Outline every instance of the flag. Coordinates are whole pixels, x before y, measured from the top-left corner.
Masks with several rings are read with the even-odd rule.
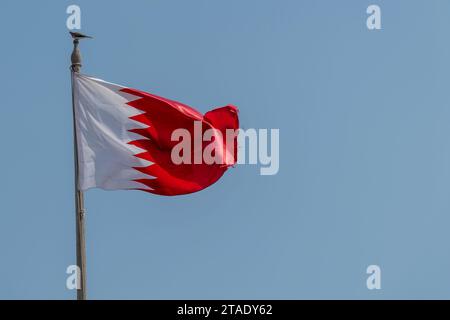
[[[230,105],[212,110],[203,115],[194,109],[184,104],[148,93],[118,85],[77,73],[73,73],[75,124],[79,170],[78,188],[83,191],[92,188],[99,188],[107,190],[140,190],[160,195],[172,196],[197,192],[215,183],[229,167],[237,162],[237,137],[233,136],[232,143],[227,142],[227,130],[235,131],[239,128],[238,111],[236,107]],[[202,158],[207,149],[211,150],[211,144],[214,144],[212,155],[216,161],[212,163]],[[173,134],[177,130],[182,133],[191,135],[192,139],[188,141],[181,139],[185,135]],[[176,151],[183,161],[173,161],[174,147]],[[189,148],[181,148],[180,144]]]

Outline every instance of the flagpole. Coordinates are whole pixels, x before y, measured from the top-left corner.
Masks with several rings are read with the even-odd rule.
[[[71,64],[72,103],[73,123],[74,153],[75,193],[76,225],[76,260],[79,274],[77,274],[77,300],[87,300],[86,275],[86,256],[85,233],[85,220],[84,197],[83,191],[80,190],[79,185],[79,165],[78,158],[77,137],[75,113],[74,78],[75,74],[80,72],[81,66],[81,55],[78,46],[80,38],[75,33],[71,33],[73,39],[73,51],[71,57],[72,66]]]

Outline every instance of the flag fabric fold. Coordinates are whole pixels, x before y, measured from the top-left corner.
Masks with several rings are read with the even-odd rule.
[[[99,188],[107,190],[141,190],[156,194],[171,196],[197,192],[216,182],[228,168],[237,162],[237,136],[227,142],[227,128],[236,131],[239,127],[238,112],[236,107],[230,105],[213,110],[204,115],[187,105],[148,93],[118,85],[77,73],[73,73],[75,120],[79,169],[78,188],[83,191],[92,188]],[[180,141],[173,141],[173,131],[180,129],[192,136],[190,151],[190,155],[182,154],[183,158],[193,160],[175,164],[172,158],[172,150]],[[215,163],[195,162],[212,142],[221,146],[216,148]],[[213,133],[209,140],[196,143],[197,139],[202,138],[208,130]]]

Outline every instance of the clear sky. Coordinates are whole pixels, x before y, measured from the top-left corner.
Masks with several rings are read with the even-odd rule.
[[[2,182],[0,186],[0,299],[74,299],[76,293],[66,289],[66,267],[75,263],[72,135],[69,60],[72,45],[66,27],[66,7],[72,3],[82,6],[82,31],[96,37],[81,44],[84,61],[83,72],[116,83],[144,90],[186,103],[203,112],[229,103],[239,106],[242,128],[280,128],[280,172],[274,176],[259,176],[259,166],[240,166],[227,172],[217,184],[197,194],[171,198],[134,191],[107,192],[95,189],[86,193],[87,223],[88,294],[91,299],[199,299],[404,298],[450,298],[450,121],[449,58],[450,2],[441,0],[250,1],[191,0],[187,1],[0,1],[1,53],[0,91],[2,99],[0,124]],[[382,9],[382,31],[369,31],[366,26],[366,7],[377,3]],[[366,289],[366,267],[374,263],[382,267],[382,290]]]

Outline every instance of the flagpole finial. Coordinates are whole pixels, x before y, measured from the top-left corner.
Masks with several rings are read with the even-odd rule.
[[[79,43],[79,40],[84,39],[92,39],[92,37],[82,34],[78,32],[70,32],[71,37],[72,36],[74,45],[73,50],[71,57],[71,61],[72,63],[71,67],[73,72],[79,72],[82,66],[82,60],[80,51],[78,47]]]

